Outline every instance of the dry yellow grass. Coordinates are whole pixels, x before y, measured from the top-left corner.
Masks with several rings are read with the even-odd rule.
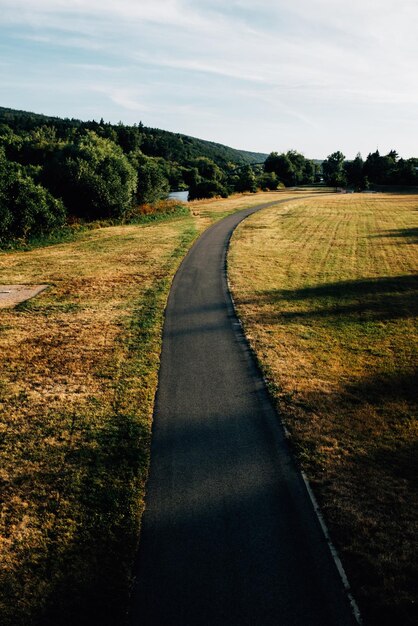
[[[254,194],[252,193],[244,193],[236,194],[226,199],[216,198],[209,200],[196,200],[189,203],[190,209],[200,225],[200,228],[209,226],[213,221],[226,216],[241,209],[260,204],[265,203],[284,200],[288,198],[294,198],[299,196],[300,192],[291,192],[284,190],[268,192]],[[312,190],[304,190],[304,194],[312,193]]]
[[[418,338],[417,319],[418,195],[355,195],[321,197],[266,210],[244,221],[234,236],[228,262],[235,300],[247,334],[267,376],[298,457],[314,485],[368,625],[416,624],[417,576],[417,512],[416,473],[417,468],[416,373]]]
[[[0,258],[0,282],[5,283],[50,283],[50,288],[35,299],[12,309],[1,311],[0,409],[2,416],[2,455],[1,482],[3,502],[1,519],[1,578],[4,604],[0,608],[3,623],[15,624],[59,620],[68,612],[68,623],[77,623],[77,611],[88,611],[88,601],[82,594],[102,593],[105,613],[112,617],[121,592],[118,581],[106,580],[112,567],[120,580],[121,570],[110,561],[119,558],[126,569],[128,553],[117,554],[123,538],[131,549],[141,510],[140,489],[146,467],[153,398],[156,384],[161,316],[157,316],[151,337],[147,337],[131,323],[136,317],[149,316],[150,296],[158,283],[170,277],[195,232],[191,219],[184,218],[146,227],[130,226],[106,228],[89,232],[70,244],[57,245],[24,253],[3,254]],[[161,289],[154,298],[163,308],[165,292]],[[135,359],[131,355],[132,342],[138,343]],[[122,458],[131,451],[138,455],[137,459]],[[106,593],[114,596],[106,601]]]
[[[0,284],[50,284],[50,288],[34,299],[13,309],[0,310],[0,444],[2,461],[0,469],[1,512],[0,517],[0,622],[5,625],[121,623],[128,590],[129,572],[137,540],[148,460],[153,400],[156,389],[164,305],[175,269],[198,233],[225,214],[251,204],[266,202],[279,194],[240,195],[229,200],[193,203],[193,215],[145,225],[107,227],[79,234],[73,242],[21,252],[0,253]]]

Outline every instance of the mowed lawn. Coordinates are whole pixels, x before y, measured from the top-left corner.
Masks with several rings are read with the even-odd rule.
[[[148,463],[153,403],[157,382],[164,307],[174,272],[198,233],[225,214],[249,205],[285,198],[287,194],[239,195],[226,200],[191,203],[191,214],[155,224],[107,227],[79,234],[74,241],[24,252],[0,252],[0,284],[50,284],[48,291],[14,309],[0,309],[0,501],[0,623],[4,626],[44,624],[122,624],[128,601],[130,571],[137,544]]]
[[[366,625],[412,625],[417,623],[418,540],[417,515],[417,405],[418,195],[349,194],[319,197],[263,211],[242,223],[233,236],[229,257],[229,274],[238,311],[251,344],[266,375],[297,456],[311,482],[345,566]]]

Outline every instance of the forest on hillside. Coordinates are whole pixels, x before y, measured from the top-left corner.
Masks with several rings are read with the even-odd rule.
[[[189,190],[190,198],[224,196],[248,186],[246,178],[250,177],[252,188],[256,189],[252,164],[259,163],[254,170],[261,167],[267,155],[232,149],[223,145],[157,129],[147,128],[141,123],[132,126],[93,121],[57,118],[0,107],[0,245],[17,239],[28,240],[41,237],[61,228],[70,220],[129,220],[138,213],[138,207],[166,198],[170,190]]]
[[[131,221],[139,216],[144,205],[150,206],[167,197],[170,190],[189,190],[189,200],[225,196],[235,192],[273,190],[283,187],[319,183],[340,187],[349,186],[357,191],[367,189],[372,185],[418,185],[418,159],[400,159],[394,149],[385,157],[376,152],[369,155],[364,162],[359,154],[354,161],[347,161],[342,152],[335,152],[322,162],[308,159],[294,149],[280,154],[274,151],[270,155],[233,149],[223,145],[145,126],[141,123],[129,125],[51,117],[0,107],[0,245],[6,245],[16,240],[25,241],[46,236],[61,229],[70,222],[100,220]]]

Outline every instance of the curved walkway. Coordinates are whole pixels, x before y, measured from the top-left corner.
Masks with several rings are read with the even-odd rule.
[[[258,210],[281,202],[276,202],[241,211],[222,220],[205,232],[189,252],[174,279],[167,307],[151,452],[151,465],[130,620],[133,626],[343,626],[355,623],[340,579],[316,517],[304,483],[291,458],[278,417],[240,329],[228,290],[225,267],[227,246],[233,230],[241,220]]]

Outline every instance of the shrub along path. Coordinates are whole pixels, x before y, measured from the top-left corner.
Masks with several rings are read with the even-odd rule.
[[[250,625],[346,625],[355,623],[342,585],[320,529],[301,477],[294,465],[275,411],[241,333],[228,291],[225,269],[226,251],[232,231],[240,221],[264,205],[229,216],[204,233],[188,254],[174,280],[167,307],[151,454],[151,464],[131,620],[131,624],[185,626],[200,624]]]

